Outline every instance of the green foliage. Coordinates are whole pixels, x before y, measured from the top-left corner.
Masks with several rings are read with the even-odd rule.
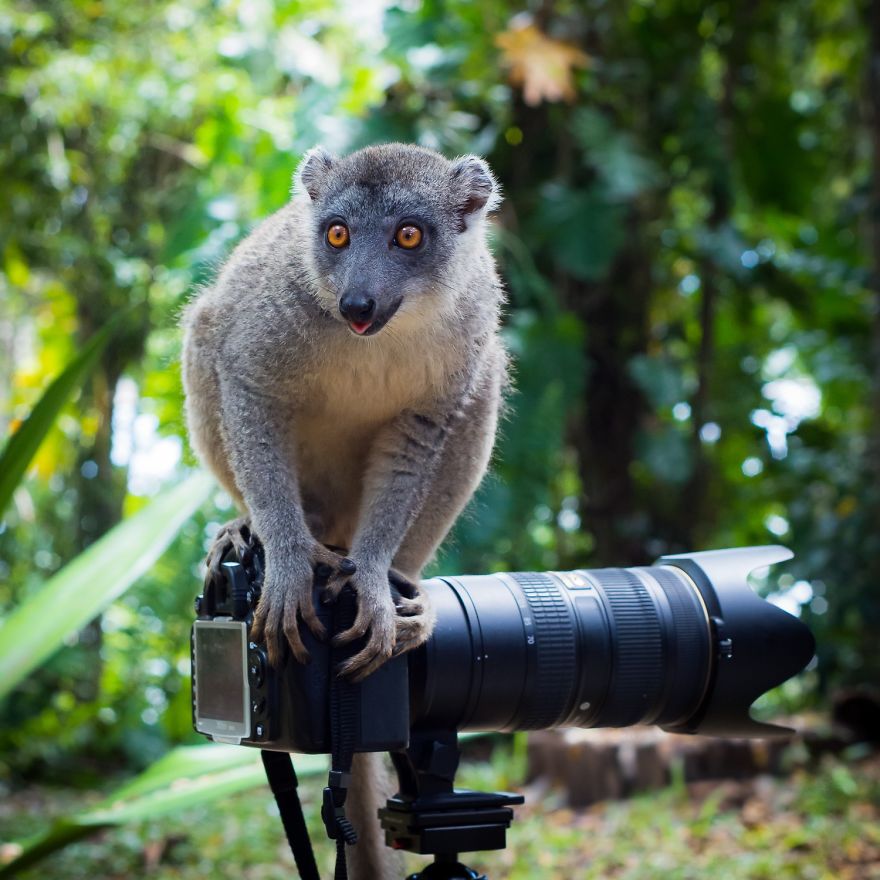
[[[0,516],[5,511],[16,487],[24,475],[33,457],[67,400],[94,365],[111,336],[115,325],[109,324],[97,333],[82,350],[49,385],[28,417],[7,442],[0,455]]]
[[[876,259],[865,220],[874,214],[872,152],[880,139],[866,115],[863,85],[869,52],[862,4],[796,1],[784,4],[557,2],[526,10],[505,0],[357,6],[336,0],[273,3],[16,1],[0,5],[0,151],[0,425],[5,433],[34,409],[47,377],[88,359],[87,340],[117,314],[119,324],[76,399],[62,406],[0,523],[0,608],[5,616],[3,650],[22,649],[1,729],[0,778],[19,782],[39,775],[90,783],[109,768],[139,768],[177,744],[189,742],[188,629],[201,557],[232,502],[220,493],[195,516],[181,503],[150,534],[166,551],[147,574],[132,565],[153,558],[140,534],[119,544],[94,543],[168,484],[181,483],[159,506],[181,496],[193,461],[185,446],[177,321],[186,299],[255,222],[285,202],[298,156],[317,142],[341,151],[384,139],[411,140],[452,153],[486,154],[506,189],[494,239],[510,302],[505,331],[516,375],[491,474],[434,567],[448,571],[637,564],[671,551],[783,540],[798,557],[761,587],[805,616],[819,635],[819,667],[769,706],[790,706],[839,683],[877,680],[880,558]],[[99,576],[72,578],[85,559],[95,562]],[[0,483],[5,493],[19,478],[3,464]],[[45,598],[66,585],[67,609]],[[60,633],[87,623],[59,647]]]
[[[466,855],[467,863],[494,878],[601,878],[698,880],[710,871],[733,879],[870,876],[880,845],[877,818],[880,801],[880,772],[875,759],[852,766],[832,758],[812,772],[798,771],[793,779],[714,783],[709,791],[704,787],[674,787],[621,802],[598,804],[584,811],[565,808],[554,790],[520,808],[508,836],[508,849]],[[73,843],[36,868],[19,873],[23,880],[49,875],[56,880],[75,880],[91,876],[149,876],[158,880],[199,880],[206,876],[227,876],[231,870],[272,880],[289,878],[295,869],[266,785],[206,802],[194,800],[185,812],[143,818],[94,838]],[[90,816],[96,808],[82,794],[63,805],[59,791],[41,790],[41,813],[19,794],[13,797],[10,811],[0,818],[0,838],[14,838],[44,825],[46,811],[56,815],[60,808]],[[498,745],[490,761],[466,762],[459,773],[463,786],[503,790],[520,771],[511,748]],[[302,786],[306,814],[322,876],[332,875],[334,849],[323,835],[315,781],[309,780]],[[407,871],[425,868],[426,857],[407,856]],[[223,771],[218,760],[217,777],[244,769]]]
[[[66,636],[82,627],[147,571],[166,548],[181,526],[207,499],[213,481],[206,474],[196,474],[158,498],[109,532],[49,580],[40,592],[17,607],[0,628],[0,698],[4,697],[60,646]]]
[[[146,772],[110,794],[104,801],[72,817],[55,820],[49,829],[13,846],[17,853],[14,859],[0,866],[0,877],[13,877],[55,852],[104,828],[149,820],[169,812],[190,811],[199,806],[232,796],[241,791],[265,784],[265,772],[257,752],[231,747],[209,746],[181,747],[167,754]],[[327,761],[324,756],[304,756],[297,759],[297,775],[304,778],[326,771]]]

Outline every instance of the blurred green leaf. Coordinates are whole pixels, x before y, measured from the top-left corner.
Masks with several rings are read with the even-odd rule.
[[[609,198],[624,200],[632,198],[660,181],[662,177],[656,165],[641,154],[632,135],[615,129],[607,116],[592,107],[579,109],[572,121],[572,131],[584,152],[584,160],[605,182]]]
[[[12,845],[21,849],[13,860],[0,867],[0,877],[11,877],[54,852],[103,828],[152,818],[172,811],[187,809],[266,783],[265,773],[257,750],[241,747],[212,745],[179,747],[168,754],[138,777],[119,789],[89,811],[55,821],[46,832]],[[323,755],[297,755],[296,770],[299,777],[315,776],[327,769],[327,757]]]
[[[685,399],[685,385],[681,367],[670,359],[645,355],[637,355],[630,360],[629,371],[642,391],[646,394],[656,408],[665,408]]]
[[[29,415],[8,440],[0,458],[0,519],[3,514],[27,468],[65,404],[94,366],[119,323],[119,315],[89,339],[81,351],[49,385]]]
[[[0,629],[0,700],[4,697],[30,672],[56,651],[69,634],[77,631],[120,595],[151,567],[172,540],[183,523],[205,502],[215,483],[206,473],[196,473],[150,502],[147,506],[115,527],[52,577],[37,594],[27,600],[7,617]]]
[[[602,194],[602,188],[574,189],[555,182],[542,187],[540,204],[531,225],[535,239],[545,244],[556,264],[579,279],[597,280],[606,273],[625,239],[625,211]]]

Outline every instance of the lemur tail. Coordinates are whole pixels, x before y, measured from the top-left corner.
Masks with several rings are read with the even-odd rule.
[[[346,813],[358,832],[358,843],[353,847],[346,847],[350,879],[355,880],[397,880],[403,876],[403,862],[400,854],[385,846],[384,833],[379,824],[377,811],[395,790],[381,753],[359,753],[354,755],[352,770],[353,777],[346,804]]]

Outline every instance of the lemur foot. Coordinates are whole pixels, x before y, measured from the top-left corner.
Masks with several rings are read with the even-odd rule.
[[[344,576],[345,570],[353,570],[353,564],[316,541],[312,540],[304,546],[294,545],[275,547],[270,545],[266,547],[266,570],[260,599],[254,617],[252,638],[266,643],[270,663],[274,666],[280,665],[284,655],[283,646],[285,638],[296,660],[302,663],[308,662],[309,655],[301,636],[299,625],[300,618],[317,638],[322,639],[326,636],[325,628],[318,618],[313,604],[313,590],[316,576],[325,580]]]
[[[436,620],[435,610],[427,594],[420,585],[411,581],[393,569],[389,573],[390,582],[400,595],[399,599],[394,599],[397,612],[397,635],[395,647],[393,652],[394,656],[413,650],[428,640],[432,633]]]
[[[334,644],[341,645],[369,634],[366,644],[360,651],[340,665],[339,674],[359,682],[392,657],[417,647],[429,638],[435,624],[435,612],[425,593],[415,584],[396,571],[366,566],[358,569],[348,581],[357,594],[358,608],[356,619],[350,629],[334,636]],[[331,597],[339,593],[332,585],[327,591]]]
[[[248,560],[257,550],[259,542],[252,530],[249,516],[242,516],[221,526],[216,535],[206,560],[207,572],[207,579],[219,578],[221,574],[220,567],[223,559],[230,550],[234,549],[239,559],[246,564]]]

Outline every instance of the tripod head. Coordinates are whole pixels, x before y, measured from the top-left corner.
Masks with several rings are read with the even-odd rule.
[[[421,872],[412,876],[407,880],[486,880],[482,876],[458,861],[458,853],[505,848],[506,832],[513,819],[513,806],[524,803],[524,796],[505,792],[482,792],[453,788],[453,782],[460,758],[455,731],[414,731],[408,749],[390,753],[399,781],[399,792],[379,811],[380,821],[386,835],[386,844],[392,848],[435,856],[435,861]]]

